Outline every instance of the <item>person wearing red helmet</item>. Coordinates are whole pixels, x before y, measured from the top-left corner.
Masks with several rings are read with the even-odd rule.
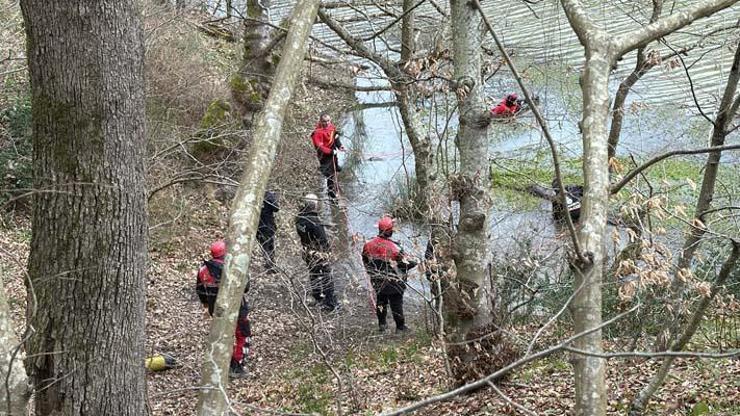
[[[339,138],[339,133],[334,125],[331,121],[331,117],[326,113],[322,113],[316,126],[311,135],[312,142],[316,150],[318,159],[320,164],[319,169],[323,175],[327,178],[327,193],[330,198],[336,198],[338,190],[337,177],[337,173],[341,171],[339,166],[336,151],[344,149]]]
[[[387,328],[387,311],[389,304],[397,331],[407,331],[403,309],[403,296],[406,284],[406,273],[411,269],[416,266],[416,262],[406,256],[398,243],[390,239],[393,233],[393,219],[387,216],[383,216],[378,223],[379,234],[365,244],[362,251],[363,263],[368,274],[376,294],[376,313],[380,332],[385,332]]]
[[[495,118],[505,118],[512,117],[518,113],[522,108],[522,101],[518,99],[517,94],[511,93],[506,96],[500,103],[491,110],[491,116]]]
[[[211,243],[210,250],[212,259],[204,261],[198,271],[196,285],[196,292],[203,307],[207,309],[209,316],[213,316],[215,304],[221,278],[226,250],[226,244],[222,239]],[[252,334],[248,315],[249,309],[245,296],[243,296],[238,316],[237,325],[235,331],[235,339],[230,366],[229,375],[234,378],[245,378],[247,374],[244,368],[244,359],[249,346],[249,339]],[[245,294],[249,288],[249,284],[246,285]]]

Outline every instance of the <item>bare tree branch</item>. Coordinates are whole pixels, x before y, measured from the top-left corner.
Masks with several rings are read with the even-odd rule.
[[[733,145],[728,145],[686,150],[677,150],[668,152],[654,157],[649,160],[640,166],[632,170],[617,183],[611,187],[610,192],[612,194],[616,194],[637,175],[651,166],[667,158],[678,155],[689,155],[696,154],[717,152],[740,149],[740,144],[735,144]]]
[[[683,358],[706,358],[715,359],[732,358],[740,356],[740,350],[737,349],[722,353],[697,352],[687,351],[673,351],[651,352],[640,352],[636,351],[620,352],[609,352],[599,353],[591,352],[570,347],[563,347],[564,350],[581,355],[591,356],[609,359],[618,358],[635,358],[637,357],[655,359],[664,357]]]
[[[410,8],[406,10],[399,16],[392,21],[382,29],[372,34],[367,37],[362,39],[364,41],[368,41],[373,39],[379,36],[384,33],[396,24],[401,20],[407,15],[411,13],[417,8],[428,0],[421,0],[415,4]]]
[[[489,381],[487,383],[505,402],[514,407],[523,413],[529,416],[536,416],[536,414],[528,409],[522,405],[514,401],[508,396],[501,391],[493,382]]]
[[[628,52],[652,41],[660,38],[681,28],[690,24],[696,20],[706,17],[716,12],[734,5],[739,0],[707,0],[696,2],[682,11],[663,18],[646,26],[614,37],[612,43],[616,50],[615,55],[620,56]]]

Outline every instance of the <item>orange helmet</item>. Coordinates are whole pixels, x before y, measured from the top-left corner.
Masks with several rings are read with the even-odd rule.
[[[380,232],[385,232],[394,230],[393,229],[393,222],[392,218],[388,216],[383,216],[379,221],[377,225]]]
[[[220,240],[213,242],[210,247],[210,250],[212,257],[216,258],[220,258],[225,256],[226,252],[226,246],[224,240]]]

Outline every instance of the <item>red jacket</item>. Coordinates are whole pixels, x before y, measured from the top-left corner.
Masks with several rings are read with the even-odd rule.
[[[381,236],[377,236],[364,245],[362,253],[362,259],[376,293],[382,293],[388,295],[403,294],[405,287],[406,273],[412,268],[416,266],[416,262],[408,259],[398,244],[388,238]],[[396,262],[401,275],[400,277],[393,266],[392,262]]]
[[[505,101],[503,101],[492,109],[491,112],[493,116],[510,116],[516,114],[519,110],[519,106],[516,102],[513,106],[508,106]]]
[[[314,147],[321,153],[325,155],[329,155],[332,154],[335,143],[336,135],[336,128],[331,122],[325,127],[321,126],[321,124],[317,124],[316,127],[311,136]]]
[[[376,236],[364,245],[362,253],[363,258],[367,261],[373,261],[375,260],[383,262],[398,261],[402,260],[402,252],[396,243],[389,239],[380,236]]]
[[[221,276],[213,276],[211,272],[210,272],[206,263],[204,263],[199,269],[197,279],[198,277],[198,281],[206,287],[211,287],[218,288],[220,281]],[[224,260],[223,258],[213,258],[210,262],[218,266],[223,266]]]

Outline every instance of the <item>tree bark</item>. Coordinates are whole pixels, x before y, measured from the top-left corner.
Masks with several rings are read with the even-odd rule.
[[[12,324],[12,320],[4,289],[0,279],[0,414],[17,415],[27,415],[27,406],[31,391],[26,372],[23,366],[23,354],[20,341],[16,335]]]
[[[205,352],[197,415],[221,416],[229,413],[227,391],[228,382],[228,368],[232,350],[233,337],[239,308],[247,277],[264,192],[275,158],[286,111],[302,69],[308,38],[319,7],[319,0],[300,0],[296,5],[291,16],[291,24],[271,92],[263,110],[258,116],[253,136],[253,145],[245,163],[244,173],[234,200],[227,236],[227,246],[228,250],[208,342],[210,348]]]
[[[595,29],[584,15],[578,15],[585,10],[574,9],[565,0],[563,4],[571,23],[585,47],[586,61],[580,81],[583,99],[583,112],[581,124],[583,147],[584,197],[581,210],[581,227],[579,231],[579,240],[590,261],[586,264],[573,261],[572,269],[575,275],[573,288],[581,288],[574,298],[570,308],[574,321],[574,332],[578,333],[599,327],[602,321],[602,297],[601,288],[605,250],[609,180],[608,171],[606,124],[609,108],[608,78],[614,59],[609,50],[608,33]],[[577,416],[604,415],[606,410],[606,388],[605,383],[606,363],[604,359],[592,356],[573,355],[576,398],[575,412]],[[574,344],[576,348],[594,353],[602,353],[602,332],[598,330],[578,339]]]
[[[492,320],[492,312],[490,302],[490,285],[486,275],[487,253],[487,236],[490,220],[490,184],[487,130],[491,120],[484,99],[484,87],[481,75],[481,58],[480,51],[482,38],[481,17],[474,5],[464,0],[450,0],[455,72],[454,76],[459,110],[459,128],[455,141],[460,154],[459,176],[453,186],[460,205],[460,217],[453,243],[453,257],[456,267],[456,275],[451,281],[451,286],[445,291],[446,321],[451,332],[450,337],[453,341],[463,342],[475,332],[490,325]],[[471,345],[463,350],[448,349],[455,359],[461,361],[459,368],[453,370],[460,382],[467,378],[465,367],[476,359],[478,349]]]
[[[602,321],[601,286],[603,278],[604,244],[608,237],[606,233],[607,208],[609,191],[608,164],[608,141],[606,133],[606,121],[609,109],[608,77],[613,63],[623,55],[660,37],[666,35],[716,11],[733,5],[738,0],[709,0],[696,3],[684,10],[654,22],[644,27],[616,36],[611,35],[591,20],[585,7],[580,0],[561,0],[568,19],[585,51],[586,60],[580,82],[583,95],[583,113],[581,124],[584,153],[583,167],[585,187],[581,213],[581,227],[579,234],[583,249],[590,259],[589,264],[573,263],[575,273],[574,288],[582,288],[575,296],[571,306],[575,333],[599,327]],[[576,394],[575,415],[604,415],[606,410],[605,361],[597,356],[573,356]],[[596,331],[577,340],[575,348],[599,354],[602,350],[602,340],[601,331]]]
[[[136,2],[115,0],[86,1],[22,0],[21,5],[25,22],[32,101],[34,195],[29,277],[37,298],[38,312],[27,322],[35,331],[28,344],[27,372],[36,387],[35,410],[36,415],[142,415],[145,411],[144,336],[147,253],[147,225],[144,154],[146,150],[143,63],[143,39]]]
[[[414,29],[415,27],[415,11],[410,9],[415,5],[415,0],[403,0],[403,10],[404,16],[402,20],[401,49],[401,54],[400,61],[402,65],[406,63],[411,59],[415,49]]]
[[[232,96],[237,105],[245,126],[251,126],[253,117],[260,111],[269,93],[273,75],[274,76],[276,55],[272,53],[271,37],[273,33],[269,25],[269,9],[271,4],[271,0],[247,0],[246,11],[247,18],[244,22],[244,32],[242,62],[239,70],[231,81],[231,90]]]

